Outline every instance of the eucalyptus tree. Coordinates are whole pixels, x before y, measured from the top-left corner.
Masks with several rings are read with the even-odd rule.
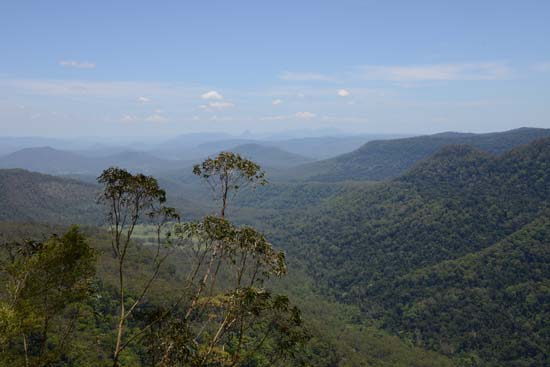
[[[199,165],[194,166],[193,172],[204,180],[212,191],[214,200],[221,203],[220,216],[207,216],[201,222],[178,224],[174,230],[175,245],[189,256],[185,295],[178,302],[178,310],[150,331],[149,348],[152,364],[164,367],[181,366],[201,367],[210,366],[266,366],[292,355],[307,337],[298,309],[292,306],[286,296],[274,294],[265,288],[264,282],[270,278],[284,276],[287,271],[284,254],[274,249],[265,236],[251,227],[238,227],[226,219],[226,210],[231,200],[245,187],[266,184],[265,175],[258,164],[231,152],[224,152],[213,158],[209,158]]]
[[[116,331],[116,340],[113,352],[113,366],[118,366],[121,353],[128,347],[133,338],[125,339],[124,331],[127,321],[136,309],[142,302],[154,281],[158,276],[161,266],[170,253],[161,251],[163,246],[167,244],[161,235],[162,229],[167,222],[180,219],[174,208],[165,207],[166,193],[159,186],[157,180],[153,177],[140,174],[133,174],[121,168],[113,167],[107,169],[98,177],[98,181],[104,188],[99,200],[108,210],[108,218],[110,226],[112,252],[117,262],[118,274],[118,313]],[[137,295],[132,300],[127,297],[126,273],[125,268],[128,252],[132,244],[132,236],[137,224],[142,223],[155,223],[157,230],[157,241],[151,276],[141,285]]]
[[[193,173],[201,178],[207,184],[211,191],[215,202],[221,202],[220,216],[224,219],[228,204],[237,194],[240,190],[250,186],[262,185],[266,185],[265,173],[258,164],[235,153],[231,152],[221,152],[217,157],[204,160],[201,164],[194,165]]]
[[[242,366],[249,365],[266,366],[293,355],[307,336],[301,320],[300,311],[291,305],[287,297],[283,295],[276,295],[264,287],[264,282],[270,278],[285,276],[287,269],[283,253],[275,250],[263,234],[250,227],[237,227],[226,219],[208,215],[204,220],[194,223],[186,223],[176,226],[174,233],[179,247],[189,255],[188,290],[177,311],[149,334],[149,352],[157,366],[169,367],[176,366]]]

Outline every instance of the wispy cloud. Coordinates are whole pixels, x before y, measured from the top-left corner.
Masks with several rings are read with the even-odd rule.
[[[358,68],[357,76],[365,80],[397,81],[402,82],[429,81],[445,81],[468,80],[495,80],[509,78],[512,74],[511,68],[502,63],[463,63],[459,64],[444,64],[424,65],[402,66],[375,66],[371,65],[363,66]]]
[[[210,117],[210,120],[213,121],[221,122],[226,121],[234,121],[234,117],[232,116],[220,116],[214,115]]]
[[[110,98],[126,98],[134,99],[136,95],[147,96],[148,99],[169,97],[180,98],[185,97],[190,99],[195,99],[199,89],[198,87],[191,87],[181,84],[153,82],[129,81],[103,81],[81,80],[45,79],[0,79],[0,89],[8,90],[11,92],[21,92],[32,95],[55,96],[64,96],[71,97],[80,96]]]
[[[143,103],[147,103],[151,101],[151,99],[147,97],[141,96],[137,98],[137,101]]]
[[[224,101],[221,101],[217,102],[211,102],[205,105],[200,105],[199,108],[204,109],[221,109],[230,108],[234,107],[234,104],[230,102]]]
[[[337,94],[342,97],[346,97],[350,95],[350,92],[347,90],[345,89],[341,89],[337,91]]]
[[[124,114],[126,115],[122,115],[119,119],[120,122],[125,123],[132,123],[138,120],[137,119],[135,116],[128,114]]]
[[[279,99],[275,99],[272,101],[272,105],[279,105],[283,103],[283,100]]]
[[[59,63],[62,67],[80,69],[95,69],[96,67],[95,63],[90,62],[86,61],[66,60],[61,60]]]
[[[160,123],[168,121],[168,117],[167,119],[164,115],[157,113],[155,113],[155,114],[147,116],[138,116],[130,114],[123,114],[118,120],[119,122],[124,123],[140,123],[144,122],[155,123]]]
[[[306,112],[296,112],[294,116],[299,119],[310,119],[316,117],[316,115],[315,113],[304,111]]]
[[[216,108],[229,108],[234,107],[234,104],[230,102],[225,102],[226,101],[222,102],[213,102],[209,103],[209,107]]]
[[[265,116],[260,118],[260,120],[265,121],[271,121],[292,120],[297,120],[295,119],[304,120],[311,119],[316,117],[317,115],[314,113],[305,111],[303,112],[297,112],[293,114],[289,115],[285,115]]]
[[[506,63],[496,62],[478,62],[476,63],[457,63],[437,64],[415,65],[363,65],[344,71],[330,75],[313,72],[285,72],[281,74],[281,79],[288,81],[323,81],[339,83],[348,82],[372,81],[411,82],[434,81],[481,80],[497,80],[509,78],[513,75],[513,70]]]
[[[145,121],[148,122],[159,123],[167,121],[167,118],[163,116],[158,114],[153,114],[155,115],[151,115],[145,118]]]
[[[201,95],[202,100],[203,99],[210,100],[220,100],[224,99],[224,96],[220,93],[214,90],[210,91],[209,91]]]

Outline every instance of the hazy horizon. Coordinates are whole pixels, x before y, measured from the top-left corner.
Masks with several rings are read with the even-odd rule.
[[[35,139],[69,141],[71,140],[83,142],[97,143],[103,141],[107,144],[116,144],[133,143],[141,141],[155,143],[161,143],[166,140],[171,140],[180,137],[185,137],[202,136],[209,137],[214,141],[219,141],[235,139],[265,141],[290,140],[298,139],[319,138],[370,137],[385,137],[390,138],[409,137],[449,133],[472,134],[487,134],[505,132],[525,128],[548,129],[549,127],[526,125],[514,127],[510,129],[496,130],[467,131],[465,130],[445,130],[421,133],[405,132],[388,133],[370,132],[353,132],[331,129],[292,130],[292,129],[269,131],[261,133],[256,133],[250,130],[246,130],[239,133],[226,132],[221,130],[215,131],[192,131],[177,133],[167,133],[155,135],[134,135],[130,134],[122,135],[66,135],[58,134],[50,135],[46,134],[42,135],[23,134],[19,135],[8,135],[0,134],[0,139],[12,139],[16,140]]]

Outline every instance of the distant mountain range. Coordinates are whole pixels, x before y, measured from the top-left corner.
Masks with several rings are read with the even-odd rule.
[[[363,181],[368,180],[379,181],[397,177],[418,162],[426,158],[446,145],[461,144],[469,145],[484,151],[494,153],[503,153],[519,145],[526,144],[536,139],[550,136],[550,129],[521,128],[504,132],[481,134],[455,133],[446,133],[399,139],[370,141],[352,152],[329,159],[296,167],[286,173],[287,179],[327,182],[335,182],[348,180]]]
[[[104,157],[91,157],[68,151],[59,150],[48,147],[40,147],[38,148],[27,148],[10,154],[0,158],[0,168],[21,168],[37,172],[55,174],[77,174],[96,175],[109,166],[117,166],[146,173],[150,173],[166,169],[173,169],[179,166],[185,166],[184,162],[164,160],[143,152],[123,152]]]
[[[263,146],[275,147],[313,160],[324,159],[352,151],[358,148],[370,140],[379,139],[388,139],[396,137],[392,135],[356,135],[358,136],[316,137],[298,138],[279,140],[275,140],[243,138],[235,138],[215,139],[204,141],[200,140],[193,142],[189,141],[187,137],[176,138],[150,151],[151,153],[160,157],[173,159],[177,158],[190,159],[194,159],[206,156],[222,150],[231,150],[238,146],[252,144]]]
[[[270,167],[290,167],[311,162],[313,159],[289,152],[276,147],[259,145],[260,144],[245,144],[234,147],[230,150],[259,163],[263,167],[267,169]]]
[[[10,154],[0,157],[0,168],[20,168],[36,172],[60,175],[85,175],[96,176],[104,169],[110,166],[116,166],[149,174],[162,174],[162,172],[183,170],[190,171],[191,166],[205,158],[208,154],[194,160],[172,160],[159,158],[149,153],[141,151],[125,151],[109,155],[86,155],[76,152],[59,150],[49,147],[39,147],[35,148],[26,148]],[[266,146],[255,144],[245,144],[237,146],[232,146],[230,150],[240,154],[259,163],[264,167],[279,168],[286,168],[310,162],[313,160],[272,146]],[[221,150],[213,151],[211,155],[217,154]]]

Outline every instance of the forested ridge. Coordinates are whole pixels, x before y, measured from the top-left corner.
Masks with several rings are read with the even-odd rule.
[[[499,154],[506,152],[516,146],[528,143],[537,139],[550,136],[550,129],[521,128],[504,132],[481,134],[453,133],[444,133],[400,139],[370,141],[355,151],[329,159],[300,166],[289,171],[289,178],[310,181],[333,182],[348,180],[361,181],[366,180],[379,181],[394,178],[402,174],[419,161],[428,157],[444,147],[450,145],[468,145],[484,151]]]
[[[271,234],[289,253],[289,257],[299,259],[324,292],[343,302],[360,305],[365,314],[378,320],[383,327],[420,345],[459,358],[467,365],[546,365],[548,361],[548,327],[548,280],[550,276],[548,265],[548,206],[550,202],[550,139],[542,139],[499,156],[479,151],[469,146],[449,146],[422,162],[405,174],[389,182],[357,187],[327,200],[314,209],[302,211],[294,217],[273,215]],[[507,314],[496,311],[505,309]]]

